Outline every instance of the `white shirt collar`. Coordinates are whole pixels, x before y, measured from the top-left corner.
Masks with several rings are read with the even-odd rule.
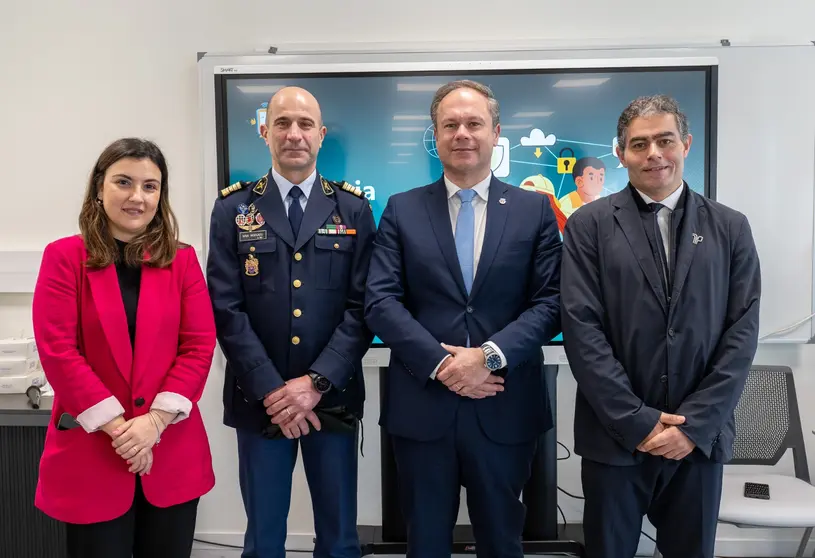
[[[489,187],[492,179],[492,172],[490,172],[486,178],[473,186],[471,189],[475,191],[478,196],[486,202],[488,198]],[[454,196],[461,188],[453,183],[445,174],[444,179],[446,187],[448,200]]]
[[[660,202],[664,206],[671,211],[675,210],[684,187],[684,182],[677,189],[666,198]],[[647,204],[653,203],[655,201],[641,191],[635,188],[636,191]]]
[[[271,171],[273,178],[279,189],[282,199],[285,200],[294,184],[281,175],[272,167]],[[308,199],[313,185],[316,178],[316,168],[302,183],[297,185],[302,191],[306,199]]]

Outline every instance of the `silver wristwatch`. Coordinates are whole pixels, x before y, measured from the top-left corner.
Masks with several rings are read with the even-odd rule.
[[[480,347],[484,353],[485,357],[485,363],[486,367],[490,372],[494,372],[502,368],[502,361],[501,357],[494,349],[491,345],[485,343]]]

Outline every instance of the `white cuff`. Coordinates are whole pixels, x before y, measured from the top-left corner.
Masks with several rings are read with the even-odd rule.
[[[430,377],[431,380],[435,380],[438,371],[444,361],[453,356],[449,354],[448,354],[440,361],[431,374]]]
[[[86,432],[91,433],[96,431],[106,424],[123,414],[125,410],[115,396],[110,396],[79,414],[76,418],[77,423],[79,423]]]
[[[507,360],[504,354],[501,350],[493,341],[488,341],[483,344],[490,346],[500,357],[501,361],[501,368],[507,367]]]
[[[175,424],[189,417],[192,407],[192,402],[182,395],[172,392],[160,392],[154,399],[151,409],[161,410],[173,414],[177,414],[176,418],[169,424]]]

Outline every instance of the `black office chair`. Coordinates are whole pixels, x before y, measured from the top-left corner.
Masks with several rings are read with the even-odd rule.
[[[743,528],[805,528],[796,558],[802,558],[815,523],[815,488],[811,484],[792,370],[788,367],[774,366],[752,366],[745,387],[735,411],[735,424],[734,457],[724,473],[719,522]],[[748,474],[736,472],[732,466],[743,465],[775,466],[790,448],[792,452],[795,476],[776,474]],[[768,484],[770,500],[744,497],[746,482]],[[654,557],[662,556],[656,549]]]

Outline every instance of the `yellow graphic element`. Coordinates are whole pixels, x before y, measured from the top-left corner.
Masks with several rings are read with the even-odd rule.
[[[576,163],[576,158],[574,155],[574,151],[570,148],[567,147],[560,150],[557,161],[557,170],[558,174],[571,174],[575,163]],[[567,151],[572,155],[568,157],[563,156]]]
[[[537,147],[534,152],[535,157],[539,159],[542,154],[542,152],[540,148],[541,147]]]

